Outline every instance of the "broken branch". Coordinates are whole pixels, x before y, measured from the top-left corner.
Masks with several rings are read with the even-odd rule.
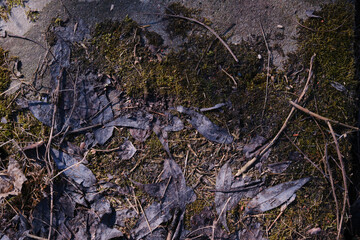
[[[239,62],[238,58],[237,58],[228,45],[214,30],[205,24],[193,18],[191,18],[183,16],[168,14],[163,14],[151,13],[154,15],[158,15],[166,17],[177,18],[187,20],[191,22],[193,22],[202,26],[210,31],[224,46],[229,52],[236,62]]]
[[[298,109],[314,117],[324,121],[327,122],[331,122],[348,128],[356,130],[359,130],[359,128],[342,123],[328,118],[324,117],[309,110],[303,107],[292,101],[289,101],[289,103]]]

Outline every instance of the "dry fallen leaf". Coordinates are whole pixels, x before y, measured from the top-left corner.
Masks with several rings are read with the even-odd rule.
[[[249,202],[245,210],[245,214],[256,214],[264,212],[270,210],[279,206],[283,204],[289,200],[293,195],[299,189],[310,180],[309,176],[308,178],[304,178],[297,180],[289,182],[282,183],[272,187],[266,189],[261,192]]]
[[[318,228],[313,228],[307,231],[306,233],[310,235],[316,235],[320,233],[321,233],[322,229],[321,231],[321,228],[317,227]]]
[[[10,195],[18,195],[21,191],[22,186],[25,181],[27,180],[26,178],[15,159],[11,158],[10,158],[8,167],[7,171],[1,172],[0,173],[0,199],[6,197]]]

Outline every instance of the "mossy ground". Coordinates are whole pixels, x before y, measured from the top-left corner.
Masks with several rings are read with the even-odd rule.
[[[6,0],[2,2],[6,3],[5,4],[4,6],[0,6],[0,18],[5,21],[8,20],[10,15],[13,8],[17,6],[23,6],[23,8],[26,1],[22,0]]]
[[[324,5],[321,11],[315,13],[323,19],[309,19],[300,23],[307,28],[299,26],[298,51],[289,55],[289,60],[285,71],[270,70],[268,89],[269,93],[263,117],[266,82],[266,49],[261,35],[237,45],[229,45],[241,62],[236,63],[220,43],[198,26],[176,19],[169,19],[168,29],[172,37],[179,37],[186,40],[178,49],[164,49],[159,40],[151,41],[148,36],[157,36],[128,18],[121,22],[108,22],[100,24],[95,28],[94,36],[88,48],[99,54],[90,54],[91,64],[117,80],[116,87],[127,92],[128,96],[156,101],[167,101],[170,106],[181,104],[187,106],[206,107],[220,102],[231,101],[233,107],[221,113],[208,113],[207,116],[216,123],[229,129],[238,140],[246,141],[258,134],[270,139],[277,133],[291,108],[288,100],[295,100],[302,90],[308,73],[310,58],[315,52],[314,77],[302,105],[323,116],[351,125],[355,123],[355,100],[354,92],[357,86],[354,76],[354,59],[352,46],[353,34],[353,5],[340,1],[333,4]],[[307,235],[306,231],[314,227],[319,227],[323,230],[319,238],[333,239],[336,235],[336,217],[334,200],[330,192],[330,186],[324,177],[306,160],[302,158],[296,160],[285,173],[268,175],[266,181],[268,186],[309,176],[313,177],[312,181],[299,191],[295,202],[289,206],[268,233],[270,239],[297,239]],[[184,158],[188,155],[188,164],[185,174],[188,185],[197,185],[198,200],[188,207],[186,224],[190,224],[190,217],[199,212],[206,206],[210,206],[215,196],[207,191],[214,187],[217,172],[226,161],[238,155],[238,146],[223,147],[209,142],[192,131],[171,134],[169,139],[170,149],[179,165],[184,168]],[[297,112],[289,124],[285,133],[311,160],[327,173],[323,160],[325,143],[329,145],[328,154],[337,160],[331,137],[325,123],[312,118],[305,114]],[[166,157],[159,142],[154,136],[141,145],[137,144],[141,151],[131,163],[118,163],[131,166],[139,160],[144,167],[151,163],[158,162],[153,166],[161,169],[162,158]],[[286,161],[297,150],[283,134],[273,150],[269,162]],[[239,207],[228,213],[228,221],[232,230],[242,227],[242,212],[244,203],[239,203]],[[348,172],[351,172],[350,138],[341,138],[340,148],[347,162]],[[258,217],[265,227],[269,227],[279,213],[279,209],[275,209]],[[177,4],[170,7],[169,14],[178,14],[190,17],[197,11],[184,9]],[[144,174],[150,177],[140,182],[155,182],[152,176],[160,171],[148,172],[140,169],[131,172],[131,178],[135,179]],[[336,184],[341,186],[341,177],[339,169],[333,161],[330,163]],[[340,92],[331,85],[334,81],[346,87],[346,92]],[[342,134],[348,130],[334,125],[335,133]],[[189,27],[178,33],[177,24],[185,24]],[[234,166],[239,167],[244,163],[242,158],[237,157]],[[337,190],[339,201],[342,192]],[[258,54],[262,55],[262,59],[257,58]]]
[[[184,131],[173,133],[169,136],[169,148],[176,161],[184,170],[187,185],[195,187],[198,199],[187,207],[186,222],[189,228],[190,217],[208,206],[213,206],[214,195],[209,190],[214,188],[218,171],[224,163],[232,158],[234,168],[239,168],[246,162],[241,153],[241,146],[257,134],[270,139],[277,133],[291,108],[288,100],[296,100],[304,85],[311,56],[316,52],[314,76],[302,105],[323,116],[351,125],[355,123],[355,93],[356,86],[352,44],[353,34],[353,6],[343,1],[325,5],[317,14],[323,19],[309,19],[300,22],[304,27],[299,26],[299,50],[290,55],[287,67],[284,71],[270,70],[267,105],[263,114],[266,85],[266,49],[262,36],[256,36],[238,45],[229,45],[239,59],[239,63],[234,61],[223,45],[201,27],[183,20],[169,18],[168,30],[173,38],[178,37],[184,40],[182,45],[175,49],[166,49],[160,36],[128,18],[120,22],[103,22],[94,27],[91,39],[81,45],[74,45],[71,59],[85,69],[94,69],[100,74],[107,75],[116,81],[110,87],[123,91],[134,101],[164,102],[151,110],[161,113],[169,108],[180,104],[190,107],[207,107],[222,102],[231,101],[232,108],[206,113],[212,121],[225,128],[235,137],[236,143],[229,146],[211,143],[187,125]],[[267,186],[304,177],[312,176],[313,180],[298,191],[296,200],[286,210],[268,233],[269,239],[299,239],[307,235],[306,231],[314,227],[320,227],[323,231],[318,238],[334,239],[336,235],[336,214],[330,186],[324,177],[305,159],[298,157],[287,171],[281,174],[270,174],[266,176]],[[143,143],[135,141],[126,129],[117,129],[106,149],[116,148],[127,138],[133,142],[138,151],[132,159],[124,161],[118,160],[115,152],[104,154],[100,151],[89,155],[89,166],[99,180],[113,181],[123,187],[131,185],[131,180],[143,183],[155,183],[161,171],[163,161],[167,156],[155,134]],[[298,111],[288,125],[285,134],[313,161],[327,174],[327,169],[323,161],[325,143],[329,146],[328,153],[336,186],[342,186],[340,171],[336,164],[336,153],[326,124]],[[7,108],[11,101],[7,96],[1,99],[0,108],[9,122],[3,126],[1,141],[12,139],[19,142],[35,142],[46,138],[48,131],[29,115],[22,112],[15,113],[13,108]],[[269,163],[285,161],[297,150],[283,134],[269,157]],[[243,226],[243,211],[246,200],[227,214],[231,232]],[[347,136],[340,139],[340,149],[347,164],[347,171],[351,172],[350,140]],[[276,209],[254,217],[263,224],[265,231],[276,218],[280,210]],[[36,189],[31,185],[40,181],[41,174],[32,177],[24,188],[24,200],[33,191],[39,198],[44,188]],[[169,14],[178,14],[190,17],[196,16],[197,11],[174,4],[169,7]],[[0,68],[1,91],[9,87],[10,73],[6,68]],[[128,206],[128,200],[133,201],[132,196],[109,198],[116,208]],[[141,191],[136,189],[135,196],[146,206],[153,200]],[[10,202],[20,208],[25,205],[19,196]],[[333,87],[334,81],[346,87],[346,91],[340,92]],[[334,125],[335,132],[340,135],[349,130]],[[255,176],[261,175],[257,170],[251,170],[249,174]],[[340,202],[342,192],[339,187],[337,194]],[[134,223],[130,222],[125,231],[129,231]],[[11,155],[11,150],[4,147],[4,151]],[[17,116],[18,121],[12,121],[12,116]],[[37,132],[42,132],[41,137],[35,137]],[[25,171],[31,176],[31,168]]]
[[[9,196],[6,200],[2,199],[0,204],[1,212],[0,216],[2,227],[0,231],[10,223],[12,218],[20,212],[27,216],[43,197],[47,183],[45,182],[46,172],[42,166],[26,158],[23,154],[22,149],[27,146],[48,138],[49,134],[48,128],[44,126],[29,113],[22,110],[15,103],[16,97],[21,96],[20,92],[10,95],[4,93],[10,86],[11,79],[14,75],[11,71],[11,66],[16,58],[8,57],[8,52],[0,48],[0,117],[1,121],[0,126],[0,171],[7,170],[9,156],[15,158],[20,165],[28,180],[22,186],[21,194],[17,196]]]

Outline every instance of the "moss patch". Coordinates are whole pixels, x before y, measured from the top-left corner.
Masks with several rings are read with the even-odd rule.
[[[0,6],[0,15],[1,19],[5,20],[6,21],[8,20],[12,10],[15,7],[20,6],[24,7],[25,5],[25,1],[23,0],[6,0],[4,6]]]

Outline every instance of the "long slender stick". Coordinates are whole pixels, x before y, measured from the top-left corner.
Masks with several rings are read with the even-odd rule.
[[[250,160],[240,169],[238,171],[235,176],[239,176],[250,169],[255,162],[259,159],[272,147],[279,137],[284,130],[286,128],[289,121],[292,116],[293,112],[295,111],[295,107],[292,107],[291,110],[283,124],[281,128],[274,138],[264,147],[262,151]],[[310,63],[310,67],[308,76],[307,81],[304,87],[302,92],[298,98],[296,102],[300,102],[304,96],[307,90],[312,76],[312,72],[313,62],[316,55],[315,53],[311,58]]]
[[[336,150],[338,157],[340,163],[343,181],[344,187],[344,191],[343,206],[339,224],[338,231],[337,239],[340,239],[340,237],[342,226],[344,219],[346,208],[346,206],[347,204],[350,208],[350,204],[348,196],[348,191],[346,174],[345,167],[342,157],[339,147],[339,145],[336,137],[331,124],[330,121],[327,121],[327,123],[335,144]]]
[[[311,111],[303,107],[292,101],[289,101],[289,103],[298,109],[314,117],[324,121],[327,122],[331,122],[335,124],[336,124],[352,129],[356,130],[360,130],[359,128],[349,125],[333,120],[322,116]]]
[[[332,172],[330,166],[328,159],[327,148],[327,144],[325,144],[325,152],[324,150],[325,156],[325,160],[329,175],[332,191],[333,196],[334,198],[336,209],[336,216],[337,224],[338,234],[339,232],[340,221],[339,218],[339,206],[336,194],[333,178]]]
[[[265,34],[263,27],[261,22],[260,21],[260,25],[262,33],[262,34],[267,50],[268,59],[267,60],[267,68],[266,83],[265,96],[263,109],[261,117],[261,121],[263,118],[265,113],[268,97],[268,89],[269,81],[270,69],[271,53]]]
[[[168,14],[162,14],[152,13],[152,15],[158,15],[167,17],[176,18],[187,20],[193,22],[202,26],[210,31],[224,46],[229,52],[236,62],[239,62],[238,58],[237,58],[228,45],[214,30],[205,24],[193,18],[191,18],[183,16]]]
[[[211,240],[212,240],[216,239],[214,238],[215,236],[215,229],[221,217],[224,212],[224,211],[226,212],[225,208],[226,209],[227,206],[229,201],[230,201],[232,197],[229,197],[224,205],[224,206],[221,211],[217,219],[213,222],[212,231],[212,235]]]

